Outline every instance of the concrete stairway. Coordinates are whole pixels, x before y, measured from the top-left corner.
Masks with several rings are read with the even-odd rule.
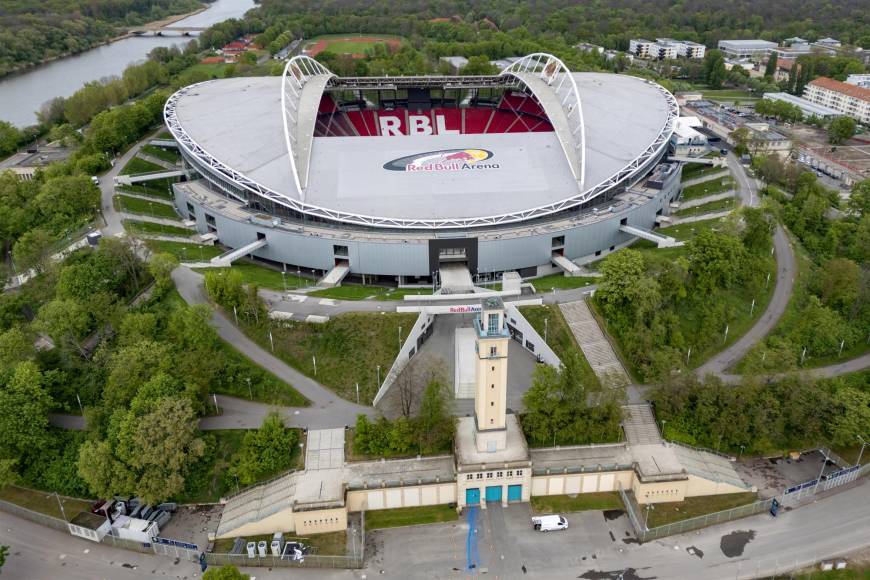
[[[623,406],[623,427],[626,435],[626,439],[629,443],[634,445],[653,444],[660,444],[662,441],[652,410],[649,404],[632,404]]]
[[[581,300],[559,304],[559,306],[574,336],[596,375],[605,384],[611,386],[624,386],[630,383],[629,377],[598,324],[592,315],[585,301]]]
[[[348,265],[344,264],[340,264],[335,266],[318,282],[318,286],[325,288],[330,288],[339,286],[350,270]]]
[[[209,261],[216,267],[229,267],[234,261],[255,251],[267,245],[267,239],[260,239],[239,248],[231,250],[219,256],[213,258]]]
[[[566,276],[577,276],[581,275],[581,268],[564,256],[557,254],[552,254],[551,259],[552,263],[564,271]]]

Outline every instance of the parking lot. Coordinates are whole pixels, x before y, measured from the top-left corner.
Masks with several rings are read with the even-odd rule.
[[[597,557],[604,551],[612,552],[626,549],[637,541],[630,535],[628,518],[619,509],[609,512],[593,511],[565,514],[569,522],[568,530],[545,533],[533,531],[530,522],[529,504],[512,504],[505,508],[492,503],[486,510],[467,510],[456,524],[424,526],[374,532],[369,535],[369,553],[376,552],[368,568],[382,573],[384,578],[454,578],[484,575],[495,578],[516,578],[527,574],[532,577],[563,577],[562,572],[576,576],[577,570],[596,568]]]

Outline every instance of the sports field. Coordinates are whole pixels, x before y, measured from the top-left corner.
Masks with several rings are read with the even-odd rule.
[[[390,35],[322,35],[314,38],[305,45],[303,53],[313,58],[322,52],[327,51],[337,54],[350,54],[354,58],[364,58],[366,50],[378,44],[386,44],[393,48],[398,48],[402,41],[401,37]]]

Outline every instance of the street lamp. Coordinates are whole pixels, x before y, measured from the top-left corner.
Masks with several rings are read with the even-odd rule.
[[[283,271],[281,272],[282,276],[283,288],[285,293],[287,292],[286,279],[286,271]]]
[[[544,324],[544,342],[547,343],[548,327],[548,318],[545,317]]]
[[[738,456],[738,461],[742,456],[742,454],[744,450],[745,446],[746,445],[741,445],[740,448],[740,452]]]
[[[249,399],[253,400],[252,399],[251,379],[252,378],[248,377],[247,377],[246,379],[249,392]]]
[[[401,351],[402,345],[402,328],[400,325],[398,328],[398,347],[399,351]]]
[[[648,524],[649,514],[650,510],[654,508],[652,503],[648,503],[646,507],[646,513],[644,525],[646,530],[650,529],[649,528]]]
[[[379,389],[381,384],[380,377],[380,369],[381,369],[380,365],[377,365],[377,385]]]
[[[819,449],[819,451],[824,457],[819,475],[815,484],[813,493],[816,493],[817,490],[825,469],[827,463],[830,459],[826,452],[822,449]]]
[[[64,519],[64,520],[68,522],[63,505],[64,504],[62,503],[59,495],[56,491],[46,497],[51,497],[53,494],[56,498],[61,512]]]
[[[861,464],[861,459],[863,454],[864,448],[867,444],[867,443],[863,438],[862,436],[858,435],[857,438],[862,444],[856,464],[860,466]]]

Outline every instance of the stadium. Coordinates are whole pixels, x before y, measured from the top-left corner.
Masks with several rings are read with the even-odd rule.
[[[603,73],[572,73],[557,57],[538,53],[518,59],[496,76],[338,77],[312,58],[298,55],[287,63],[282,77],[227,78],[184,87],[167,100],[164,119],[183,156],[186,181],[174,185],[176,208],[204,234],[237,251],[229,257],[247,254],[320,278],[324,285],[336,285],[347,276],[366,282],[388,282],[403,285],[439,283],[439,272],[446,267],[467,271],[466,280],[516,270],[524,279],[560,271],[575,273],[578,265],[598,258],[643,236],[663,244],[666,239],[651,232],[679,190],[680,166],[665,159],[678,112],[675,98],[661,86],[639,78]]]

